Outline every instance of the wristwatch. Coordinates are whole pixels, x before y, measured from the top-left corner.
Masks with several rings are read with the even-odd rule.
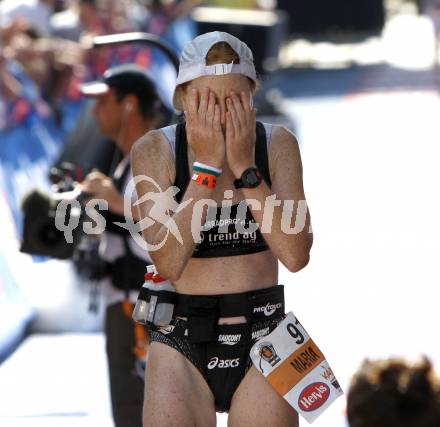
[[[250,167],[244,171],[239,179],[234,180],[234,185],[236,189],[243,188],[254,188],[258,186],[262,181],[262,177],[260,171],[255,167]]]

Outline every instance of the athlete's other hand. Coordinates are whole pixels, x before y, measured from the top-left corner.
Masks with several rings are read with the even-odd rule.
[[[188,143],[192,150],[196,161],[198,161],[214,167],[221,168],[223,164],[225,156],[225,144],[224,137],[221,126],[221,120],[220,107],[216,102],[215,94],[207,88],[202,89],[199,93],[198,89],[192,88],[189,94],[187,108],[185,112],[186,124],[186,128]]]
[[[241,92],[239,96],[236,92],[232,92],[226,101],[226,128],[225,135],[226,155],[229,166],[234,175],[239,178],[245,169],[254,166],[255,162],[254,158],[255,154],[256,122],[256,110],[251,105],[251,93]]]

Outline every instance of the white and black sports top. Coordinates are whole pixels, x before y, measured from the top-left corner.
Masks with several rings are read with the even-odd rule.
[[[240,216],[238,205],[231,205],[230,213],[222,211],[222,207],[216,207],[215,220],[208,220],[201,234],[201,243],[197,244],[192,256],[197,258],[220,257],[250,254],[264,251],[269,249],[259,229],[248,233],[242,231],[248,229],[250,224],[256,223],[248,206],[245,213]],[[160,129],[171,146],[175,159],[176,177],[174,185],[180,189],[176,197],[179,204],[182,199],[191,178],[188,162],[188,151],[185,124],[177,124]],[[255,163],[267,184],[271,186],[268,162],[268,150],[273,125],[257,122],[256,129]],[[214,213],[208,211],[208,219],[214,218]],[[241,233],[236,230],[237,221],[241,226]]]

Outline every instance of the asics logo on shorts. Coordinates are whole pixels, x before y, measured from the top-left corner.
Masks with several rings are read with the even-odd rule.
[[[266,306],[254,307],[253,313],[264,313],[265,316],[270,316],[274,314],[276,310],[282,307],[282,303],[270,304],[272,303],[267,303]]]
[[[228,345],[232,346],[237,344],[240,340],[241,338],[241,334],[220,334],[218,338],[218,342],[222,343],[220,344]]]
[[[211,370],[215,368],[231,368],[238,367],[239,365],[239,358],[233,359],[219,359],[218,357],[214,357],[212,358],[211,358],[207,366],[207,368]]]

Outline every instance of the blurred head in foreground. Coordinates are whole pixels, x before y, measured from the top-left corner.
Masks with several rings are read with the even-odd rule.
[[[403,359],[394,359],[373,361],[365,360],[353,378],[347,398],[347,414],[350,427],[440,427],[440,380],[434,371],[431,363],[426,357],[421,360],[413,363]]]

